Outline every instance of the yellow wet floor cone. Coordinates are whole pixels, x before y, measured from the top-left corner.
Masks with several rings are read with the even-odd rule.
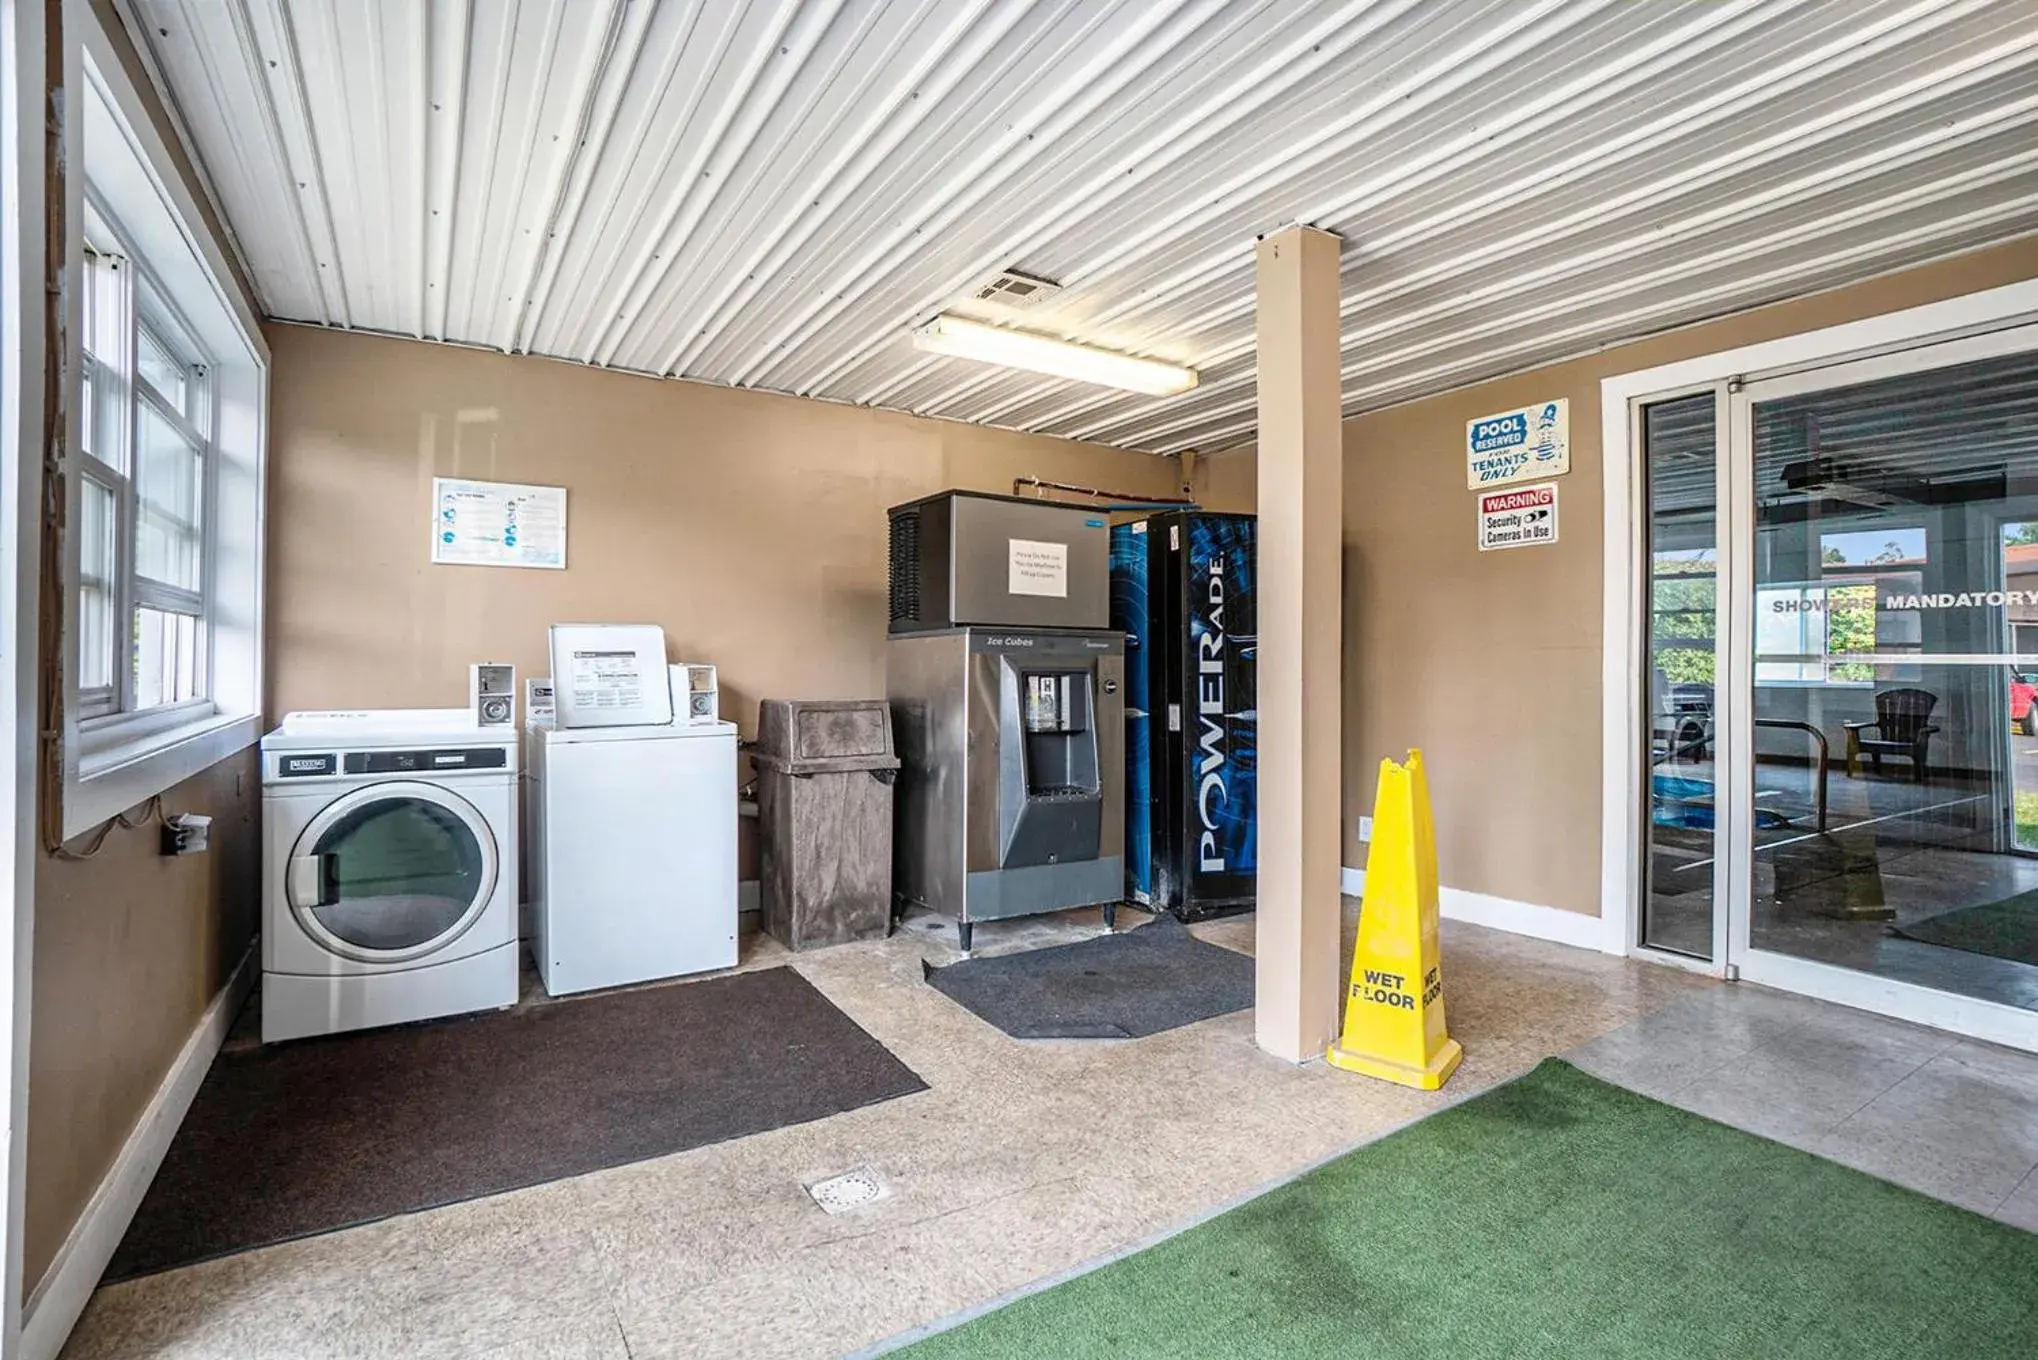
[[[1438,1089],[1462,1059],[1462,1047],[1447,1035],[1438,938],[1438,887],[1433,827],[1420,750],[1411,750],[1405,766],[1383,759],[1377,787],[1374,822],[1343,1031],[1327,1058],[1331,1065],[1424,1090]]]

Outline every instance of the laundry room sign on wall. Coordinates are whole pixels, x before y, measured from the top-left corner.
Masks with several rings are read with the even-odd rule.
[[[432,490],[431,562],[441,564],[562,569],[566,566],[566,493],[565,488],[435,477]]]

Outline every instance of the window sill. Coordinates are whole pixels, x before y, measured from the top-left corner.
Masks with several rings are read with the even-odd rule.
[[[200,773],[258,741],[260,722],[256,715],[211,712],[168,730],[159,730],[96,750],[67,778],[64,801],[64,837],[70,839]]]

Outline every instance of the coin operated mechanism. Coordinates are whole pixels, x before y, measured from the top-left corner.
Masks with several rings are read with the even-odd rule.
[[[474,726],[488,728],[513,726],[515,719],[515,667],[507,663],[474,663],[470,668],[470,704]]]

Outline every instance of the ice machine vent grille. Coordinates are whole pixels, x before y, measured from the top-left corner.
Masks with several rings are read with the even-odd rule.
[[[912,622],[920,619],[921,601],[919,518],[917,510],[893,515],[890,526],[889,565],[889,597],[890,619],[895,622]]]

